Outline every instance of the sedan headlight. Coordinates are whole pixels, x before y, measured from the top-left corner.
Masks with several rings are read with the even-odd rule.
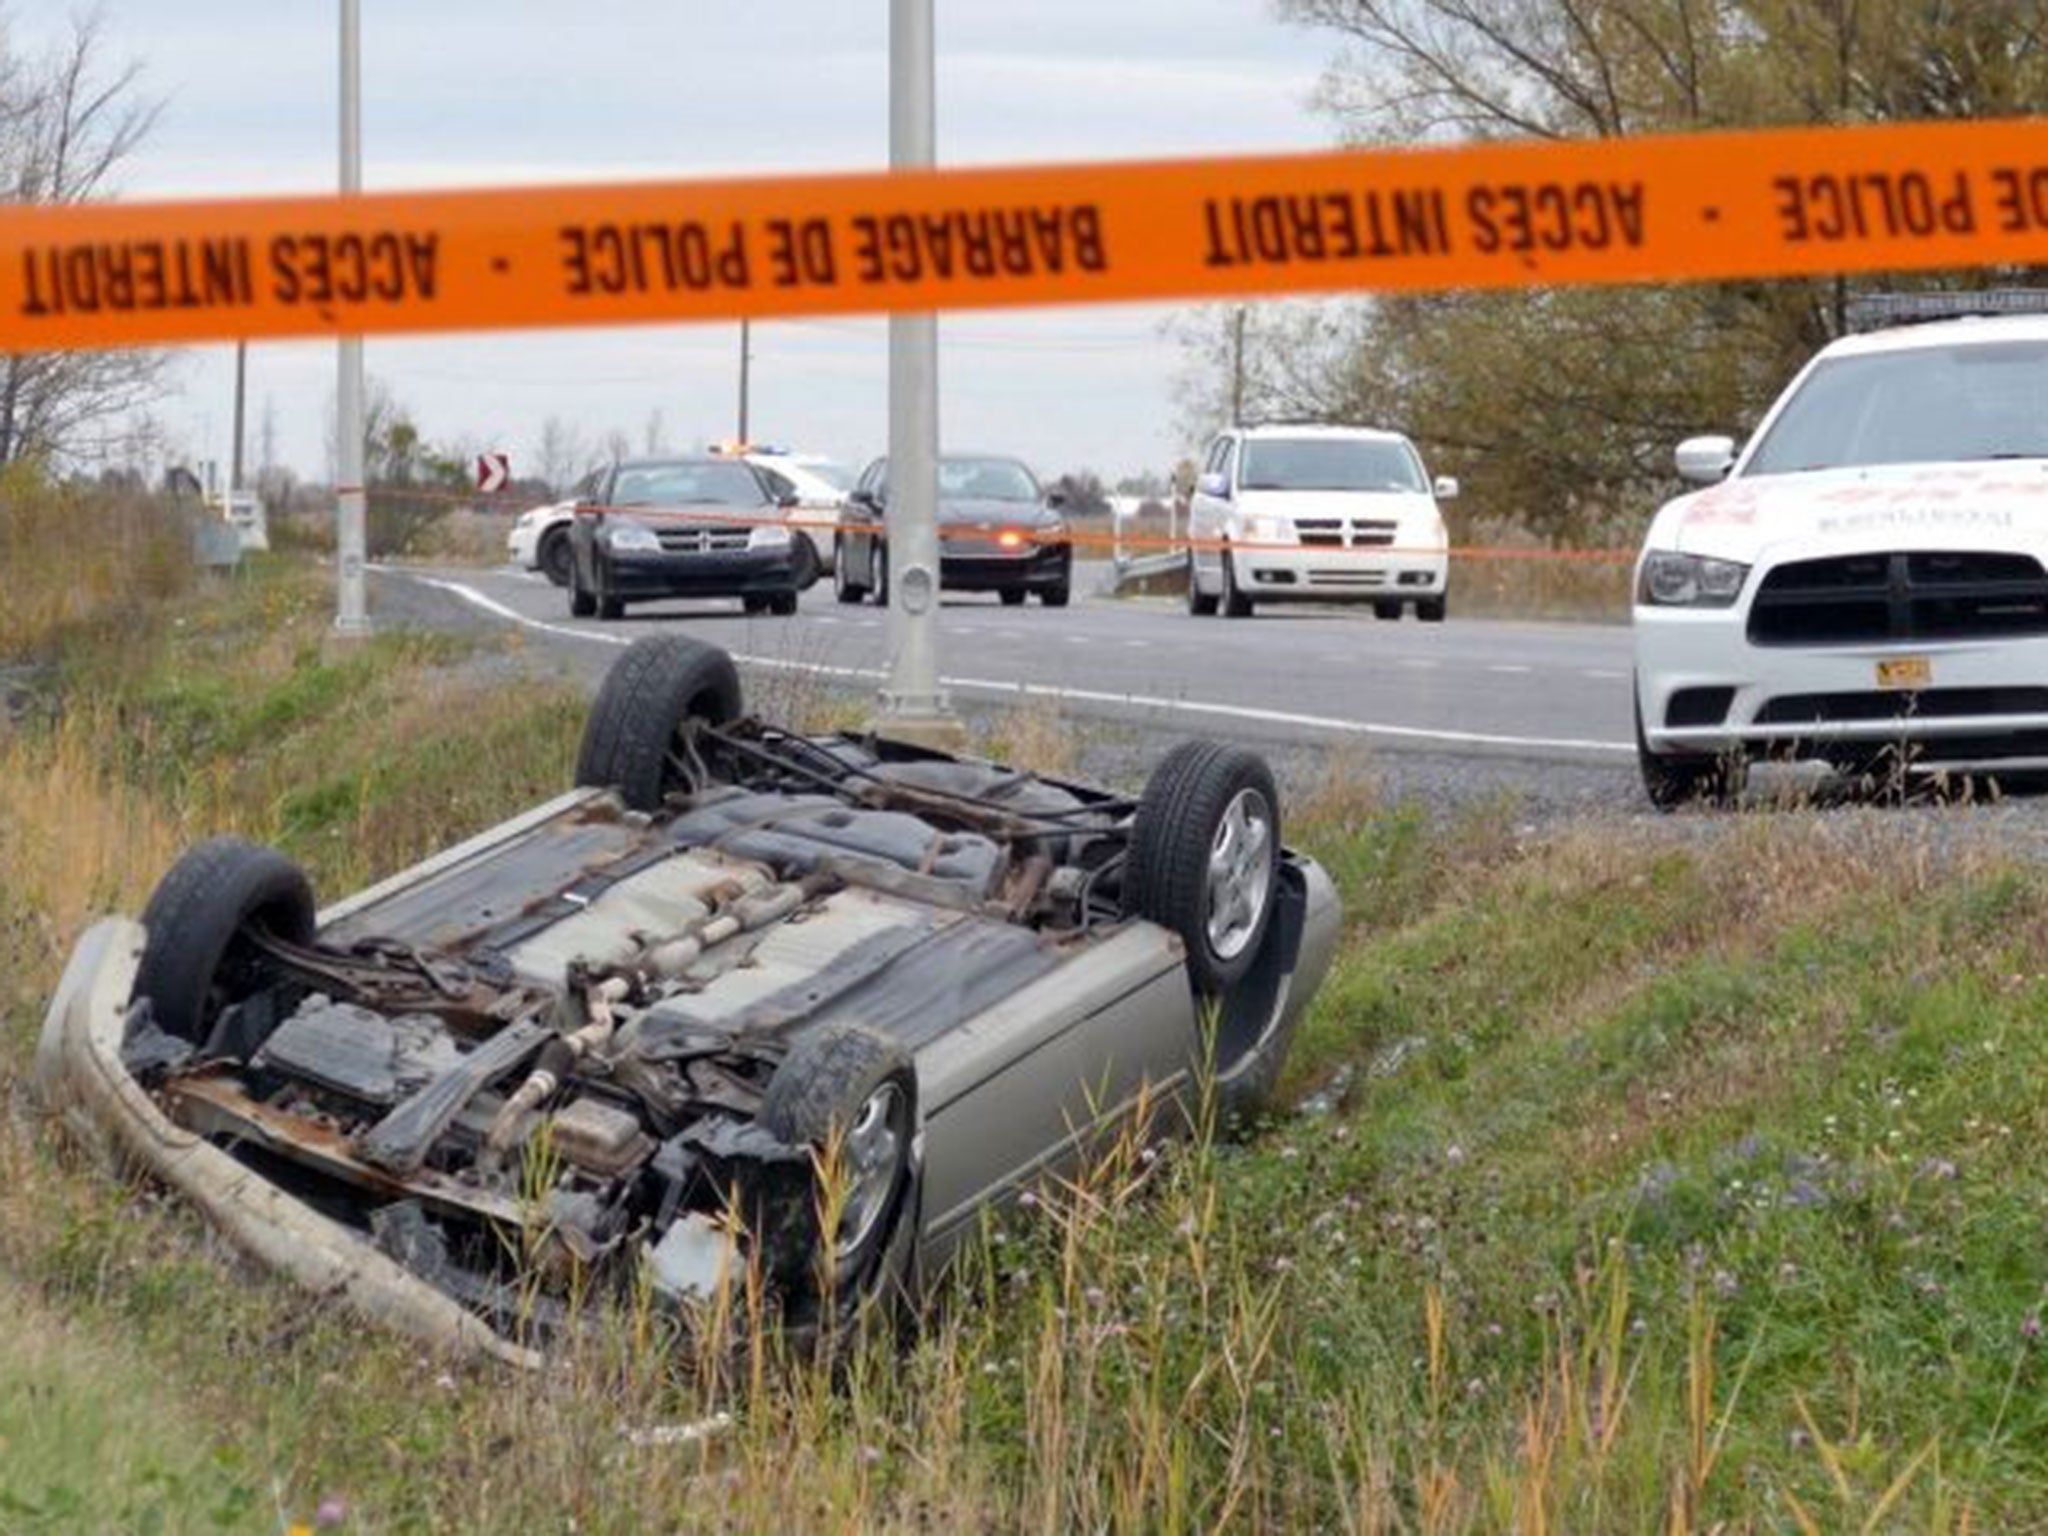
[[[1245,524],[1247,537],[1254,542],[1276,543],[1293,541],[1295,531],[1291,520],[1279,515],[1262,514],[1249,517]]]
[[[621,522],[612,524],[608,530],[607,542],[610,549],[616,552],[640,553],[659,553],[661,549],[660,540],[651,528],[638,523]]]
[[[786,525],[778,523],[763,523],[753,526],[749,534],[749,548],[754,549],[787,547],[791,541],[791,531]]]
[[[1732,606],[1738,598],[1750,567],[1742,563],[1671,551],[1651,551],[1641,566],[1636,597],[1639,604],[1650,606],[1721,608]]]

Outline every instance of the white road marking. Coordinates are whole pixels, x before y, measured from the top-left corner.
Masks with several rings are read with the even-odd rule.
[[[1633,743],[1574,738],[1535,737],[1395,725],[1189,699],[960,676],[942,676],[939,681],[948,688],[1018,698],[1041,698],[1310,729],[1345,735],[1454,744],[1620,753],[1634,752]],[[465,582],[381,568],[379,573],[399,575],[449,593],[482,610],[537,631],[622,647],[639,637],[528,618]],[[884,669],[801,662],[732,652],[735,662],[761,669],[852,680],[885,680]]]
[[[1626,678],[1629,674],[1621,670],[1587,669],[1582,672],[1582,676],[1590,679],[1603,680],[1621,680]]]
[[[1412,658],[1403,658],[1398,660],[1396,664],[1405,668],[1426,670],[1437,668],[1439,664],[1436,660]]]
[[[1489,665],[1486,669],[1489,673],[1506,674],[1526,674],[1534,671],[1532,667],[1525,665]]]

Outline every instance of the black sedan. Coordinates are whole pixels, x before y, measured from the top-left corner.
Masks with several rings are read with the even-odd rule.
[[[571,528],[570,611],[576,617],[620,618],[628,602],[681,597],[738,597],[750,613],[794,614],[803,574],[786,517],[789,508],[775,496],[759,471],[741,459],[700,456],[624,461],[609,470],[592,501],[579,504]]]
[[[1019,605],[1034,592],[1047,607],[1064,607],[1070,598],[1072,557],[1058,492],[1045,492],[1026,465],[1009,458],[946,456],[939,463],[940,584],[943,591],[996,591],[1005,605]],[[835,589],[839,602],[856,603],[869,596],[885,606],[889,584],[888,507],[888,460],[871,462],[847,500],[839,536]]]

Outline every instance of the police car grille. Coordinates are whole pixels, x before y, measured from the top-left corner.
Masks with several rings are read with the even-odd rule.
[[[2031,556],[2000,552],[1920,551],[1848,555],[1787,563],[1767,572],[1752,605],[1747,632],[1753,644],[1785,646],[2005,638],[2048,633],[2048,572]]]

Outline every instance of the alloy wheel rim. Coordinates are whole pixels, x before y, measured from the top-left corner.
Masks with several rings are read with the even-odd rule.
[[[847,1184],[835,1242],[837,1254],[843,1259],[859,1252],[883,1217],[895,1184],[901,1149],[901,1135],[897,1124],[902,1093],[894,1082],[884,1084],[866,1099],[841,1143],[841,1167]]]
[[[1233,960],[1249,946],[1260,927],[1270,894],[1272,875],[1273,816],[1267,798],[1258,789],[1246,787],[1233,796],[1219,821],[1208,859],[1206,932],[1211,949],[1220,960]]]

